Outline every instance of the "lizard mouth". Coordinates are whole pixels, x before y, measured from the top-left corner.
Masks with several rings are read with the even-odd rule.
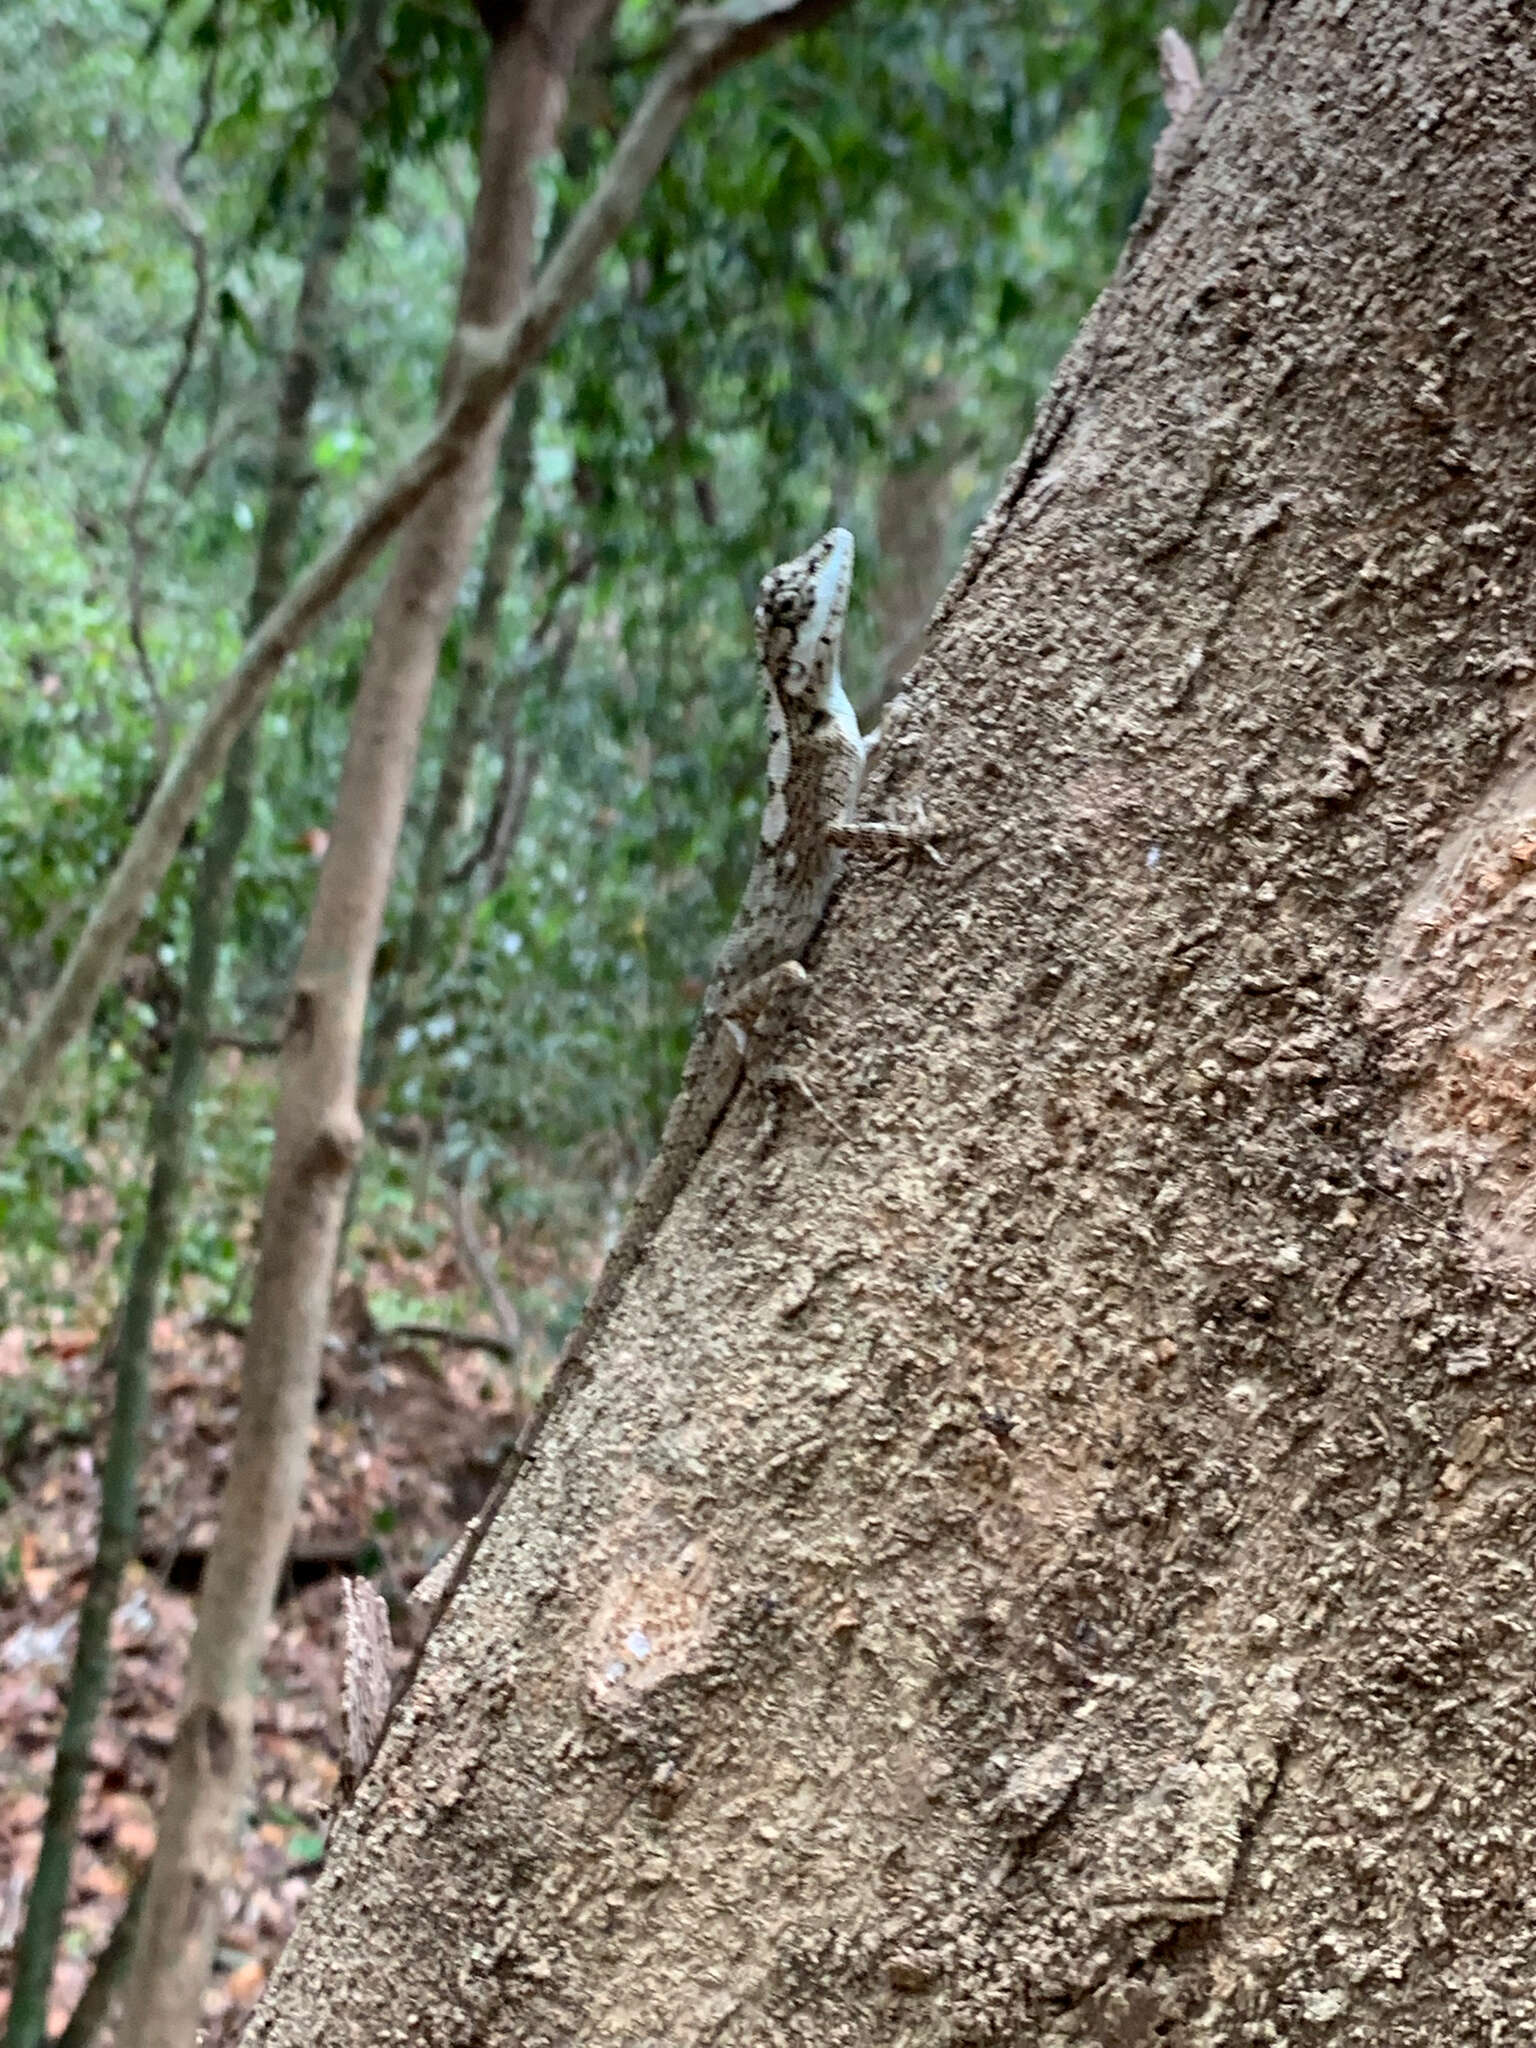
[[[822,646],[845,613],[851,587],[854,551],[853,535],[846,528],[834,527],[826,533],[811,552],[812,605],[803,630],[804,637],[811,646]]]

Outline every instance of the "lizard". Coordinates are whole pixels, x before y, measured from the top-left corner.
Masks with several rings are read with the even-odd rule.
[[[756,853],[740,908],[723,944],[656,1154],[642,1178],[618,1238],[536,1408],[508,1455],[481,1512],[415,1590],[412,1601],[440,1616],[467,1575],[478,1547],[554,1410],[579,1378],[592,1343],[655,1238],[751,1067],[755,1038],[783,996],[809,979],[802,961],[838,883],[848,848],[906,843],[905,828],[859,825],[857,811],[869,743],[864,739],[840,674],[841,643],[851,589],[855,545],[850,531],[835,525],[800,556],[772,569],[761,581],[753,623],[768,731],[767,787]],[[396,1701],[410,1689],[431,1631],[414,1655]],[[368,1759],[377,1754],[388,1719],[381,1716]]]
[[[802,555],[771,570],[761,583],[754,622],[768,733],[767,790],[754,862],[737,916],[723,944],[661,1139],[589,1302],[562,1354],[560,1372],[580,1360],[656,1235],[722,1119],[749,1064],[754,1030],[792,986],[807,979],[801,962],[841,874],[845,853],[832,836],[855,821],[867,750],[840,674],[840,650],[851,585],[855,541],[846,528],[833,527]]]

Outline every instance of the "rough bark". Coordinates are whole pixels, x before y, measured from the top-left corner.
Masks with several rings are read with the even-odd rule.
[[[241,1405],[218,1532],[208,1558],[139,1943],[125,1998],[124,2038],[174,2048],[194,2036],[238,1820],[249,1781],[253,1681],[302,1486],[342,1208],[362,1137],[355,1098],[369,982],[420,733],[446,625],[487,509],[505,408],[492,409],[462,464],[430,494],[406,533],[381,599],[355,705],[330,839],[298,968],[282,1058],[274,1144],[242,1374]],[[488,61],[477,198],[469,235],[455,331],[506,322],[527,292],[534,258],[535,166],[554,143],[577,50],[612,0],[546,1],[494,46]],[[453,350],[444,381],[450,394],[460,374]]]
[[[1240,11],[1180,153],[947,599],[870,797],[875,816],[919,795],[954,828],[948,861],[855,870],[831,913],[794,1062],[824,1114],[791,1098],[768,1149],[751,1102],[734,1110],[493,1527],[353,1808],[249,2036],[261,2044],[624,2042],[1414,2044],[1532,2038],[1530,1553],[1536,1536],[1529,1047],[1536,398],[1532,16],[1499,0],[1405,9],[1394,0],[1253,0]]]
[[[6,2048],[33,2048],[45,2032],[49,1992],[68,1895],[70,1862],[97,1719],[110,1682],[110,1624],[137,1532],[139,1454],[149,1395],[151,1334],[179,1221],[229,903],[252,805],[257,759],[257,728],[254,721],[236,740],[198,870],[186,984],[171,1045],[166,1081],[151,1113],[148,1149],[152,1164],[145,1214],[106,1365],[114,1390],[108,1452],[103,1469],[101,1530],[79,1625],[65,1719],[52,1771],[42,1845],[17,1952]],[[305,262],[279,398],[268,493],[248,616],[254,631],[289,579],[300,511],[309,481],[309,420],[326,357],[334,272],[349,237],[360,197],[362,126],[375,79],[386,0],[363,0],[337,61],[337,82],[328,112],[325,174],[315,228]],[[151,453],[156,453],[175,400],[169,388]],[[115,1944],[114,1966],[120,1969],[125,1944]],[[136,502],[153,464],[147,455]]]
[[[567,315],[588,293],[601,257],[628,225],[695,100],[727,69],[837,13],[848,0],[722,0],[720,5],[685,13],[675,41],[595,188],[515,316],[502,325],[474,327],[460,338],[452,402],[423,446],[388,478],[362,513],[274,607],[234,668],[216,688],[202,722],[173,760],[55,983],[0,1073],[0,1147],[8,1146],[31,1119],[66,1046],[86,1024],[237,734],[261,710],[284,663],[317,629],[341,595],[366,571],[435,489],[471,458],[523,372],[546,352]]]

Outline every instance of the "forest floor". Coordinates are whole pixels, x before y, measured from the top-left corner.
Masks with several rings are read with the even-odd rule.
[[[540,1326],[515,1364],[470,1346],[387,1334],[407,1318],[474,1334],[494,1327],[444,1216],[418,1215],[404,1245],[361,1230],[334,1311],[305,1498],[266,1652],[256,1716],[256,1783],[205,2011],[207,2042],[232,2041],[295,1921],[320,1862],[337,1794],[341,1731],[341,1582],[365,1571],[389,1600],[401,1666],[421,1625],[404,1596],[479,1506],[553,1350]],[[0,1319],[0,1786],[0,1979],[17,1935],[40,1840],[47,1786],[74,1650],[75,1620],[93,1557],[110,1391],[102,1372],[120,1234],[99,1216],[55,1301],[29,1321]],[[64,1955],[54,1985],[49,2031],[65,2022],[154,1843],[154,1822],[195,1615],[195,1590],[212,1533],[236,1415],[241,1345],[237,1334],[218,1326],[194,1277],[155,1327],[151,1425],[143,1465],[139,1547],[114,1615],[112,1697],[98,1729],[74,1866]],[[538,1232],[515,1249],[484,1232],[506,1290],[519,1303],[577,1296],[591,1276],[594,1247]],[[97,1187],[71,1197],[84,1213],[112,1205]]]

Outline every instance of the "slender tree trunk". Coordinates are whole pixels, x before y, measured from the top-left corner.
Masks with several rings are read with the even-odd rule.
[[[813,992],[782,1057],[815,1098],[735,1105],[494,1521],[351,1808],[249,2035],[251,2048],[400,2041],[894,2044],[1050,2048],[1428,2048],[1531,2040],[1531,1559],[1536,1538],[1533,860],[1536,404],[1529,284],[1536,271],[1535,20],[1500,0],[1418,9],[1390,0],[1246,0],[1124,258],[944,603],[873,776],[869,815],[942,818],[945,860],[854,864],[811,961]]]
[[[40,1855],[17,1952],[6,2048],[33,2048],[45,2031],[50,1986],[68,1896],[70,1861],[94,1732],[110,1678],[110,1627],[124,1569],[133,1552],[137,1527],[137,1479],[142,1429],[148,1405],[151,1335],[179,1217],[216,989],[218,965],[238,856],[250,815],[258,745],[254,722],[239,736],[229,758],[218,808],[202,854],[194,897],[188,973],[164,1087],[150,1119],[149,1148],[152,1165],[144,1222],[132,1259],[128,1286],[107,1362],[115,1394],[110,1439],[102,1479],[102,1521],[97,1552],[81,1613],[64,1726],[55,1756]],[[351,232],[360,194],[362,128],[376,75],[386,0],[362,0],[351,32],[338,54],[338,77],[328,116],[326,167],[319,214],[300,285],[293,340],[284,368],[266,509],[249,609],[249,628],[255,630],[288,581],[301,506],[309,479],[309,418],[325,360],[335,268]]]
[[[274,1151],[262,1220],[260,1256],[245,1348],[241,1408],[218,1531],[207,1562],[160,1833],[125,2010],[125,2038],[172,2048],[193,2038],[250,1765],[252,1688],[303,1479],[339,1224],[362,1133],[354,1097],[369,983],[422,723],[448,618],[486,512],[505,412],[495,407],[459,468],[432,493],[407,531],[381,600],[353,715],[330,841],[300,962],[282,1058]],[[498,326],[512,317],[532,275],[536,163],[554,145],[577,50],[613,0],[545,1],[519,13],[517,25],[492,45],[488,63],[478,191],[460,294],[457,329]],[[456,345],[444,375],[449,404],[459,375]]]

